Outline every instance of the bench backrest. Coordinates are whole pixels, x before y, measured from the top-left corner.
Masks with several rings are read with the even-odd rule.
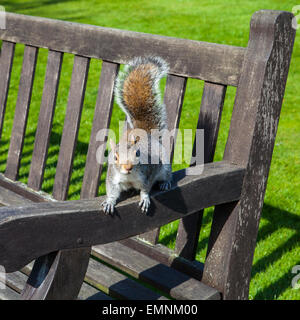
[[[136,56],[159,55],[169,63],[170,69],[166,84],[164,99],[168,112],[170,129],[178,128],[187,79],[193,78],[205,81],[201,106],[197,128],[204,129],[205,139],[205,162],[213,161],[224,99],[227,86],[237,86],[236,96],[229,134],[223,159],[254,168],[251,173],[246,174],[248,185],[256,188],[250,201],[261,201],[258,210],[261,209],[266,182],[262,177],[267,176],[275,137],[295,33],[291,28],[292,14],[273,11],[260,11],[253,16],[248,47],[244,48],[112,29],[8,13],[6,15],[6,30],[0,30],[2,45],[0,65],[0,134],[2,129],[14,53],[15,43],[25,44],[24,56],[14,120],[7,160],[5,176],[15,181],[18,176],[38,51],[40,47],[49,49],[46,74],[28,182],[30,188],[40,191],[43,179],[55,106],[63,54],[70,53],[74,55],[74,63],[66,113],[53,189],[53,198],[64,201],[67,197],[79,127],[89,67],[90,59],[94,58],[103,60],[101,76],[81,192],[81,198],[91,198],[97,196],[102,166],[96,161],[96,152],[99,146],[96,142],[96,135],[99,130],[109,127],[113,102],[113,87],[120,66]],[[201,214],[196,217],[188,217],[180,223],[177,236],[176,252],[189,259],[194,259],[201,222]],[[233,208],[226,209],[223,204],[215,209],[223,212],[223,218],[214,218],[207,260],[207,275],[213,270],[218,274],[222,270],[215,270],[213,266],[219,261],[222,267],[222,259],[227,252],[216,239],[223,229],[226,218],[226,211],[231,212]],[[157,241],[159,230],[141,236],[154,243]],[[232,232],[226,232],[225,236],[230,237]],[[267,149],[261,153],[261,146]],[[225,252],[218,256],[221,249]],[[211,280],[207,277],[207,282],[219,280]]]

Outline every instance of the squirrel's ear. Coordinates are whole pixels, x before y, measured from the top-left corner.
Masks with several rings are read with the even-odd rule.
[[[140,140],[140,136],[136,136],[135,139],[135,143],[139,142]]]
[[[116,150],[116,144],[111,138],[110,141],[110,147],[113,152],[117,151]]]
[[[138,141],[139,143],[140,137],[141,136],[136,136],[132,134],[130,137],[129,142],[130,140],[131,145],[133,145],[137,143]]]

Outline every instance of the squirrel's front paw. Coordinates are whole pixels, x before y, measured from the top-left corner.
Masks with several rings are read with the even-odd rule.
[[[103,211],[104,211],[106,215],[111,214],[113,214],[114,210],[115,203],[111,201],[107,200],[106,200],[102,202],[101,205],[103,207]]]
[[[139,203],[140,208],[141,206],[142,213],[145,213],[146,214],[150,206],[150,197],[147,195],[145,195],[141,197],[141,201]]]

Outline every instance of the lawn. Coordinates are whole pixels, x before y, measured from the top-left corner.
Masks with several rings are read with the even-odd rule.
[[[255,11],[261,9],[271,9],[291,11],[297,3],[293,1],[266,0],[256,1],[244,1],[232,0],[228,1],[166,0],[138,1],[103,0],[91,1],[57,1],[53,0],[27,1],[0,1],[7,11],[45,17],[155,34],[247,47],[250,17]],[[300,43],[298,34],[296,38],[272,162],[253,264],[249,299],[300,299],[300,290],[292,289],[291,283],[294,276],[291,271],[295,265],[300,265],[300,113],[297,108],[300,104]],[[101,67],[101,61],[92,60],[91,63],[69,193],[68,199],[79,199],[80,192]],[[73,62],[73,57],[65,53],[62,70],[44,181],[42,187],[44,191],[51,193],[56,169],[56,165],[68,95]],[[41,49],[39,53],[20,172],[20,180],[26,183],[29,171],[42,92],[48,51]],[[10,134],[12,127],[24,47],[17,44],[15,55],[3,133],[0,145],[0,172],[5,170]],[[199,112],[203,82],[189,79],[180,124],[180,128],[195,128]],[[215,160],[221,160],[228,131],[234,98],[235,88],[229,87],[226,96]],[[212,209],[208,208],[205,212],[196,258],[204,262],[211,221]],[[170,247],[174,247],[178,221],[162,228],[159,241]],[[124,116],[115,104],[113,111],[111,129],[117,129],[119,119],[123,120]],[[99,194],[105,194],[105,169],[101,179]],[[173,169],[178,169],[183,166],[176,165]]]

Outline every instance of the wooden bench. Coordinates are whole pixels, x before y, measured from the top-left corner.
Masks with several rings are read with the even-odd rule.
[[[0,202],[5,206],[0,208],[0,265],[5,267],[7,288],[0,291],[0,299],[171,299],[248,299],[252,261],[274,143],[295,35],[291,22],[293,15],[287,12],[262,10],[255,13],[251,19],[249,43],[246,48],[159,36],[7,13],[5,30],[0,30],[2,42],[0,65],[0,133],[2,129],[16,42],[25,45],[18,95],[5,172],[0,175]],[[100,208],[100,200],[97,196],[102,165],[96,161],[96,152],[99,145],[95,136],[100,129],[109,127],[113,101],[113,86],[120,65],[135,57],[152,54],[160,56],[170,64],[164,97],[169,117],[169,129],[178,127],[187,79],[193,78],[205,81],[200,113],[197,128],[204,129],[205,150],[203,174],[190,176],[186,170],[174,172],[172,188],[166,192],[152,191],[152,209],[147,216],[139,213],[136,195],[117,204],[115,216],[104,215]],[[66,202],[89,67],[90,59],[101,59],[103,63],[90,141],[88,149],[80,200]],[[63,54],[74,54],[74,64],[52,196],[41,191],[48,150]],[[49,50],[45,81],[27,186],[18,181],[18,177],[38,51],[41,47]],[[227,86],[237,87],[227,144],[222,162],[213,162],[223,104]],[[195,260],[203,209],[215,205],[205,264]],[[158,243],[159,227],[180,218],[174,251]]]

